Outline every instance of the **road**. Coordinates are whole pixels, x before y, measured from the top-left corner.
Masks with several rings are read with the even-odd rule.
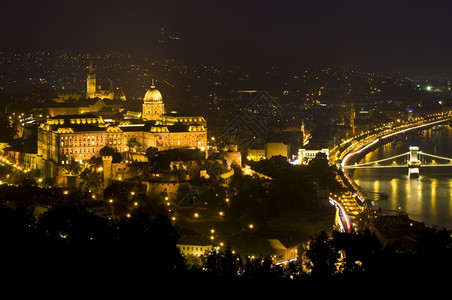
[[[446,122],[452,121],[452,111],[449,111],[428,116],[420,119],[415,122],[389,128],[382,130],[379,128],[373,133],[362,134],[351,139],[344,140],[343,144],[333,149],[333,153],[330,157],[335,161],[331,162],[337,164],[340,162],[340,168],[342,169],[345,179],[353,189],[350,194],[337,196],[334,197],[330,196],[330,203],[336,207],[338,215],[338,221],[341,228],[344,232],[352,232],[356,224],[353,223],[355,216],[361,211],[354,205],[345,205],[345,203],[350,203],[351,198],[356,201],[355,195],[359,200],[363,211],[368,204],[367,199],[363,192],[347,174],[347,169],[343,168],[356,156],[367,152],[379,143],[384,144],[385,140],[397,135],[402,134],[408,131],[429,127]]]

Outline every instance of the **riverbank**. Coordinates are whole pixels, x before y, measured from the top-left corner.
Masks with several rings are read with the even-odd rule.
[[[452,213],[450,209],[452,186],[452,180],[450,176],[451,167],[441,168],[424,168],[420,167],[420,178],[409,178],[406,169],[372,169],[344,170],[347,176],[354,186],[360,189],[364,200],[367,194],[363,191],[370,191],[374,193],[386,193],[389,197],[384,200],[373,201],[375,209],[382,208],[384,214],[389,214],[401,210],[408,213],[412,222],[420,222],[430,227],[445,228],[449,230],[452,228]],[[409,146],[415,144],[425,153],[434,153],[441,156],[451,156],[447,154],[452,152],[452,127],[446,124],[440,128],[428,128],[416,133],[409,133],[381,141],[364,151],[350,157],[349,164],[360,162],[365,156],[367,161],[373,161],[396,155],[407,150]]]

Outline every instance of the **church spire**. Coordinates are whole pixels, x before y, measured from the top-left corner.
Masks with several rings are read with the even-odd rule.
[[[94,72],[92,60],[90,60],[90,63],[88,68],[89,70],[88,71],[86,83],[87,83],[86,98],[90,98],[94,97],[97,89],[96,79],[96,75]]]
[[[89,67],[88,66],[89,74],[93,74],[94,70],[93,69],[93,65],[92,60],[90,60]]]

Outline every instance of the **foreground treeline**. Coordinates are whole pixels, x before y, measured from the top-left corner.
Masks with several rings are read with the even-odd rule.
[[[379,239],[369,231],[348,234],[335,231],[331,234],[322,232],[312,238],[307,249],[300,248],[298,261],[282,265],[274,265],[269,257],[245,258],[233,252],[229,246],[205,254],[195,263],[191,260],[182,256],[177,247],[179,236],[176,230],[166,217],[153,217],[145,213],[139,213],[112,223],[107,220],[76,206],[62,206],[53,208],[35,220],[33,212],[26,208],[13,210],[1,204],[0,209],[0,228],[2,272],[22,272],[35,275],[41,272],[49,272],[56,276],[61,274],[82,276],[132,276],[137,273],[141,276],[164,275],[178,278],[215,280],[219,279],[236,280],[272,280],[282,282],[295,282],[300,280],[345,278],[364,279],[377,277],[392,278],[439,278],[452,268],[451,231],[425,228],[409,242],[398,242],[383,246]]]

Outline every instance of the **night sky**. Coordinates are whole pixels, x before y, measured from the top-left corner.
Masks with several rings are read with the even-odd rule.
[[[102,51],[117,50],[152,55],[162,27],[172,35],[181,37],[183,42],[178,50],[197,54],[201,57],[213,57],[217,59],[241,62],[251,58],[258,59],[328,64],[357,64],[383,69],[404,68],[439,73],[452,71],[452,1],[337,1],[240,0],[221,1],[143,0],[111,1],[61,0],[1,0],[0,17],[1,48],[12,49],[72,49],[92,51]]]

